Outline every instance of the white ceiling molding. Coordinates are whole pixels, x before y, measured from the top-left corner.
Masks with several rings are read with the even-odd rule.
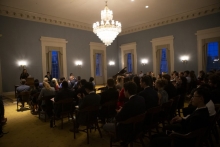
[[[32,12],[14,8],[2,5],[0,5],[0,15],[16,18],[28,20],[33,21],[50,24],[66,27],[72,28],[89,31],[93,31],[92,26],[92,24],[83,23],[70,20],[56,17],[42,14],[38,13],[34,13]],[[220,12],[220,3],[219,3],[217,4],[216,4],[205,7],[195,10],[168,17],[154,21],[148,23],[140,24],[142,25],[137,25],[133,27],[122,29],[122,33],[118,35],[123,35],[141,31],[154,28],[157,27],[175,23],[204,16],[207,15]]]
[[[47,15],[36,13],[31,12],[18,9],[1,5],[0,6],[0,15],[16,18],[28,20],[33,21],[50,24],[57,25],[65,27],[68,27],[77,29],[89,31],[92,31],[92,25],[90,24],[83,23],[70,20]]]
[[[118,34],[120,35],[118,36],[128,34],[145,30],[155,28],[161,26],[162,26],[179,22],[200,17],[211,14],[220,12],[220,3],[218,4],[217,4],[206,7],[199,9],[184,13],[180,14],[165,18],[158,20],[143,24],[135,26],[130,28],[124,29],[123,28],[122,33]]]

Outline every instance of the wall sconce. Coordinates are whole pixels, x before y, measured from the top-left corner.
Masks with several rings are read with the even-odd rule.
[[[115,65],[115,62],[113,61],[109,61],[109,65],[111,66]]]
[[[189,57],[187,56],[183,56],[180,58],[183,63],[187,63],[189,59]]]
[[[81,67],[82,67],[82,61],[78,61],[80,60],[76,61],[75,60],[75,65]]]
[[[146,59],[142,59],[141,62],[142,65],[146,65],[148,62],[148,60]]]
[[[18,65],[24,69],[27,64],[27,62],[25,61],[18,61]]]

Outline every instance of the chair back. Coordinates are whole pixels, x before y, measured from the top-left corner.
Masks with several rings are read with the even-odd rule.
[[[20,95],[22,99],[20,99],[24,102],[29,102],[30,98],[30,92],[28,91],[22,91],[24,92],[20,92],[19,95]]]
[[[171,106],[170,115],[170,119],[174,117],[175,115],[176,117],[176,112],[179,101],[180,97],[179,95],[173,98],[173,102]]]
[[[124,124],[136,124],[144,121],[146,115],[146,111],[145,113],[140,114],[132,117],[124,121],[119,122],[119,123]]]
[[[160,116],[162,109],[162,107],[160,106],[156,106],[158,107],[155,107],[148,109],[146,113],[145,122],[148,128],[151,128],[157,126],[159,121],[160,121]]]
[[[61,109],[61,115],[64,114],[73,113],[74,107],[74,99],[72,98],[68,98],[64,99],[54,103],[54,105],[60,105]]]
[[[86,120],[88,124],[90,124],[94,122],[95,121],[97,121],[97,119],[99,111],[99,106],[89,106],[83,109],[79,110],[79,113],[83,113],[86,114]]]
[[[115,117],[116,113],[115,108],[116,110],[117,105],[117,101],[116,100],[112,100],[112,101],[105,102],[102,106],[100,111],[102,111],[100,113],[102,114],[107,118]]]
[[[190,139],[193,141],[195,141],[195,142],[194,146],[191,141],[187,146],[189,145],[192,146],[198,147],[202,146],[203,141],[205,138],[206,134],[209,129],[209,127],[203,127],[205,128],[201,128],[191,132],[187,134],[181,134],[175,133],[171,133],[170,136],[172,140],[171,145],[173,147],[177,146],[179,145],[175,144],[175,139],[180,139],[184,140],[185,138],[185,141],[184,142]]]

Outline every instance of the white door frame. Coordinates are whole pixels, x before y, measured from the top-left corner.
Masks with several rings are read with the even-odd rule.
[[[202,70],[206,71],[206,69],[203,69],[202,62],[202,48],[203,50],[202,45],[203,45],[202,41],[205,39],[211,38],[220,37],[220,27],[215,27],[217,28],[212,28],[208,29],[200,30],[195,33],[196,36],[197,34],[197,45],[198,61],[198,72]]]
[[[106,46],[102,43],[90,42],[90,54],[91,70],[91,76],[94,77],[95,77],[95,74],[94,67],[95,69],[94,64],[94,59],[93,55],[96,50],[100,50],[104,52],[104,57],[103,61],[104,61],[103,65],[104,69],[103,68],[104,74],[103,72],[104,79],[104,83],[102,84],[106,84],[107,80],[107,70],[106,55]]]
[[[134,64],[133,62],[134,66],[133,64],[134,69],[133,70],[133,74],[137,74],[137,59],[136,46],[136,42],[132,42],[132,43],[123,44],[120,46],[121,50],[121,68],[124,68],[125,63],[124,62],[124,55],[128,53],[132,53],[134,56],[134,62],[133,60]]]
[[[157,69],[157,65],[156,61],[157,62],[156,58],[157,46],[164,45],[169,45],[170,49],[169,47],[170,51],[170,70],[172,70],[168,72],[172,73],[170,72],[174,71],[174,49],[173,42],[174,38],[172,34],[171,36],[168,36],[157,38],[152,39],[151,43],[152,43],[153,60],[153,73],[156,75],[160,73],[156,73]]]
[[[42,63],[43,73],[42,78],[44,78],[44,76],[45,76],[47,72],[46,67],[46,48],[47,46],[56,47],[60,47],[62,48],[63,58],[63,76],[66,77],[67,77],[67,66],[66,51],[66,43],[67,43],[69,42],[64,39],[58,38],[54,38],[41,36],[40,41],[41,39],[42,55]]]

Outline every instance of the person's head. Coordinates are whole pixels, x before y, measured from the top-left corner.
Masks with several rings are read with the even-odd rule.
[[[35,88],[38,88],[39,86],[39,81],[35,81],[37,82],[34,81],[34,84]]]
[[[160,80],[156,80],[155,86],[157,87],[155,88],[162,89],[167,85],[167,80],[163,79],[158,79]]]
[[[47,75],[50,75],[50,72],[47,72]]]
[[[65,77],[61,77],[60,80],[60,82],[63,82],[65,79]]]
[[[168,83],[171,79],[171,76],[168,74],[163,74],[162,77],[162,79],[164,79],[168,81]]]
[[[116,82],[119,83],[123,83],[123,78],[125,77],[121,76],[117,76]]]
[[[94,90],[94,87],[92,83],[90,82],[86,82],[84,86],[87,93],[88,93]]]
[[[58,85],[57,79],[55,78],[53,78],[52,81],[54,81],[55,84]]]
[[[81,80],[81,76],[77,76],[77,81],[80,81]]]
[[[43,82],[48,82],[48,78],[44,78]]]
[[[183,77],[184,75],[184,73],[183,72],[179,72],[179,77]]]
[[[80,81],[80,85],[83,86],[85,85],[87,81],[85,79],[81,79]]]
[[[73,73],[70,73],[70,76],[73,76]]]
[[[137,85],[133,82],[126,82],[128,83],[124,83],[124,91],[125,97],[129,98],[131,95],[135,95],[137,92]]]
[[[112,88],[113,86],[114,88],[114,83],[115,85],[114,80],[115,79],[109,78],[107,81],[107,86]]]
[[[140,86],[140,78],[138,76],[134,76],[132,80],[132,82],[136,83],[137,86]]]
[[[26,83],[26,80],[25,79],[21,79],[20,83],[23,85],[27,84]]]
[[[44,81],[43,84],[43,85],[46,89],[51,90],[51,87],[49,83]]]
[[[69,77],[70,82],[71,81],[75,78],[74,77],[73,75]]]
[[[68,87],[68,82],[67,81],[63,81],[62,84],[62,88],[67,89]]]
[[[162,79],[162,74],[158,74],[156,78],[158,79],[156,80],[161,79]]]
[[[209,81],[208,82],[211,87],[219,87],[220,85],[220,76],[217,74],[212,74],[208,77]]]
[[[184,75],[185,77],[189,76],[189,72],[190,73],[187,69],[185,72],[184,70]]]
[[[34,79],[34,82],[38,82],[39,84],[39,80],[38,79]]]
[[[206,105],[210,100],[210,93],[209,89],[202,87],[201,88],[197,88],[194,92],[192,99],[192,105],[198,107],[200,107]]]
[[[27,73],[27,70],[25,69],[23,69],[23,73]]]
[[[151,86],[153,82],[152,78],[149,76],[143,76],[142,78],[141,76],[140,83],[141,87],[144,88],[147,86]]]
[[[93,76],[92,78],[91,76],[89,79],[89,82],[93,82],[94,80]]]

